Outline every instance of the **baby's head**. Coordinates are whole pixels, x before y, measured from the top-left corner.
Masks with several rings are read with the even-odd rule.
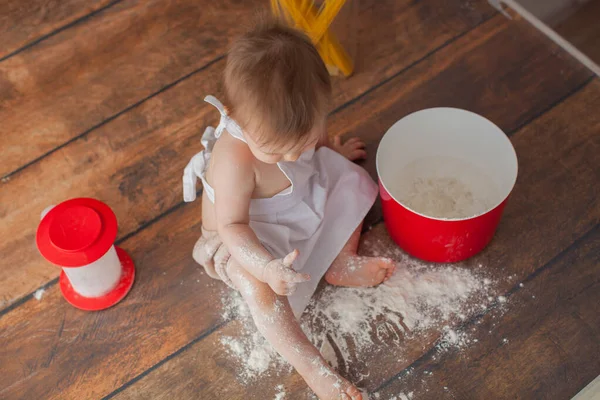
[[[250,149],[256,158],[267,163],[275,163],[281,161],[294,161],[305,151],[315,147],[325,134],[325,125],[331,93],[331,84],[328,72],[316,49],[304,34],[277,21],[265,19],[235,42],[228,53],[224,80],[229,112],[242,128]]]

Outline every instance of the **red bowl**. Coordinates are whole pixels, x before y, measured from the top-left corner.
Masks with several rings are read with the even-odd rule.
[[[377,152],[377,169],[385,224],[393,240],[408,253],[423,260],[435,262],[456,262],[469,258],[484,249],[492,240],[508,198],[516,182],[518,166],[515,150],[506,135],[492,122],[472,112],[451,108],[434,108],[416,112],[405,117],[392,126],[383,137]]]

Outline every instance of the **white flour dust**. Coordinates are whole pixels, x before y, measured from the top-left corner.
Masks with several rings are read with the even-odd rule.
[[[285,398],[286,394],[284,386],[280,384],[275,388],[277,392],[276,392],[274,400],[282,400]]]
[[[469,217],[480,214],[488,210],[498,202],[498,192],[496,186],[488,176],[478,168],[463,161],[453,158],[441,157],[427,157],[413,161],[401,170],[389,189],[402,204],[419,213],[431,217],[448,219]]]
[[[389,399],[390,400],[412,400],[414,396],[413,397],[413,392],[411,392],[407,394],[401,393]]]
[[[472,294],[485,289],[483,282],[467,270],[454,267],[429,267],[414,265],[405,268],[400,267],[388,281],[376,288],[342,288],[326,287],[310,313],[313,317],[324,317],[337,332],[352,333],[357,344],[365,346],[371,343],[369,324],[378,316],[387,316],[387,323],[393,324],[395,329],[408,333],[426,329],[463,312],[463,305]]]
[[[437,330],[443,334],[439,344],[443,349],[451,346],[461,348],[468,343],[467,335],[457,333],[448,326],[449,322],[463,320],[480,311],[496,298],[492,288],[493,281],[481,274],[481,269],[442,265],[430,265],[410,258],[397,249],[378,243],[369,243],[370,255],[388,256],[398,261],[399,266],[395,274],[385,283],[375,288],[345,288],[326,286],[315,298],[301,319],[302,327],[310,340],[334,368],[338,368],[338,355],[346,365],[356,359],[356,355],[366,354],[377,346],[402,348],[403,341],[427,330]],[[239,337],[222,336],[221,341],[231,355],[238,360],[241,367],[238,378],[244,382],[249,382],[271,371],[291,370],[291,366],[284,361],[254,327],[247,307],[238,293],[228,291],[223,300],[225,310],[223,318],[235,317],[243,321],[244,331]]]
[[[40,288],[34,292],[33,296],[36,300],[41,301],[42,298],[45,292],[45,290],[44,288]]]
[[[263,336],[257,331],[251,318],[249,309],[238,292],[229,292],[222,299],[224,307],[224,311],[222,315],[223,319],[229,319],[235,317],[243,322],[244,329],[239,336],[222,336],[220,340],[232,356],[239,361],[242,366],[240,370],[238,378],[244,382],[249,382],[260,376],[264,375],[269,370],[277,370],[290,371],[291,367],[271,346]]]

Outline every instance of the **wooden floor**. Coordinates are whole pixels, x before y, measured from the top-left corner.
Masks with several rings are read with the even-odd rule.
[[[572,15],[556,24],[552,25],[556,32],[566,39],[598,65],[600,65],[600,0],[591,0],[575,11]]]
[[[224,50],[262,1],[158,0],[154,1],[104,0],[4,0],[0,2],[0,238],[0,399],[273,399],[275,385],[285,384],[288,399],[306,399],[310,393],[296,373],[271,376],[247,386],[235,379],[235,367],[218,341],[221,334],[239,333],[240,321],[223,318],[220,296],[225,287],[209,279],[191,259],[191,250],[201,231],[200,203],[182,203],[181,174],[188,159],[199,150],[200,133],[218,117],[202,100],[206,94],[219,94]],[[507,312],[499,314],[493,305],[455,327],[468,332],[479,342],[461,351],[436,352],[440,330],[406,339],[401,346],[384,346],[386,356],[361,361],[386,368],[374,368],[361,384],[384,400],[412,392],[415,399],[569,399],[600,374],[600,80],[516,16],[512,21],[497,13],[485,0],[362,0],[360,8],[360,56],[355,76],[336,83],[329,131],[332,135],[359,134],[369,143],[370,157],[365,166],[374,176],[374,151],[383,133],[398,119],[413,111],[432,106],[452,106],[472,110],[496,122],[510,137],[519,157],[519,179],[494,243],[471,263],[481,263],[498,281],[498,291],[509,299]],[[90,314],[73,308],[62,299],[57,283],[58,269],[45,262],[35,248],[34,237],[40,213],[46,206],[77,196],[95,197],[111,205],[120,221],[118,243],[132,255],[138,271],[132,292],[118,307]],[[369,218],[373,234],[390,243],[381,224],[380,210],[376,206]],[[39,302],[32,294],[41,287],[46,291]]]

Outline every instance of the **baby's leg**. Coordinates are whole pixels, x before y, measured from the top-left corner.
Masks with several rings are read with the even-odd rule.
[[[325,278],[328,283],[338,286],[363,287],[375,286],[390,278],[395,269],[395,262],[389,258],[381,257],[371,257],[359,256],[357,252],[362,224],[355,231],[331,266],[326,273]]]
[[[255,323],[258,329],[270,343],[300,374],[315,393],[322,399],[336,399],[361,400],[362,396],[356,387],[336,373],[327,363],[318,351],[309,341],[303,332],[294,316],[286,297],[277,295],[267,284],[259,281],[255,278],[231,258],[227,266],[227,273],[244,298],[249,307]]]

